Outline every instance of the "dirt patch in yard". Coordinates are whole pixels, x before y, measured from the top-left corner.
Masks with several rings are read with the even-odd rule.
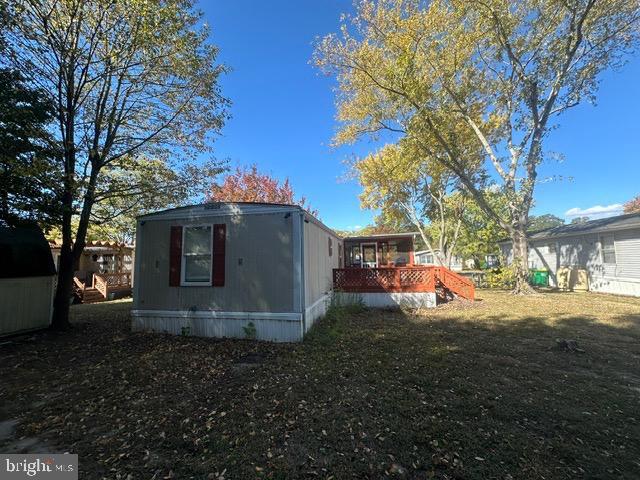
[[[22,438],[37,438],[61,450],[80,454],[81,478],[377,478],[384,477],[453,479],[640,478],[640,300],[589,294],[547,294],[537,297],[514,297],[507,293],[479,291],[481,301],[413,313],[368,311],[322,321],[302,344],[287,345],[237,340],[216,340],[129,332],[128,302],[73,306],[74,330],[65,334],[44,333],[0,346],[0,420],[20,420],[12,440],[0,440],[0,448]],[[557,339],[574,340],[582,352],[557,348]]]

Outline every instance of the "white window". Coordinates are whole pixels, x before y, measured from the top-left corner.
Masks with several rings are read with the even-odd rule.
[[[204,226],[185,226],[183,230],[182,255],[182,285],[196,285],[211,286],[212,264],[212,225]]]
[[[614,235],[603,235],[601,238],[601,242],[602,260],[604,264],[615,264],[616,262]]]

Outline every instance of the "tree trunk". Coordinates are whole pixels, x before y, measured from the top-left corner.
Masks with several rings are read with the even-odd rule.
[[[51,328],[57,330],[65,330],[69,328],[70,324],[68,319],[69,315],[69,310],[73,286],[73,280],[75,263],[73,255],[72,224],[73,202],[73,195],[70,186],[72,181],[67,178],[64,192],[62,198],[63,207],[62,220],[62,243],[58,271],[56,291],[54,301],[54,307]]]
[[[515,286],[513,292],[515,294],[525,294],[534,293],[534,291],[529,284],[528,279],[529,275],[528,260],[528,242],[526,232],[526,227],[518,226],[519,228],[514,229],[511,236],[512,237],[513,253],[513,265],[515,276]]]
[[[66,330],[70,327],[69,316],[70,303],[73,290],[74,263],[73,255],[71,251],[70,245],[64,245],[64,241],[61,250],[56,291],[54,302],[54,309],[51,328],[57,330]]]

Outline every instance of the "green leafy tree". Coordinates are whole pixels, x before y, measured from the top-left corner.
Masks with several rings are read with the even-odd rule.
[[[481,265],[487,255],[495,254],[496,255],[501,253],[497,242],[507,237],[507,233],[497,221],[491,217],[487,216],[483,210],[474,202],[470,201],[467,204],[463,214],[463,225],[458,243],[457,254],[466,259],[473,259],[476,265]],[[492,208],[504,214],[508,206],[505,196],[495,189],[487,188],[484,193],[487,200],[490,204]]]
[[[30,87],[25,81],[24,76],[17,71],[9,69],[0,69],[0,218],[5,224],[14,226],[33,221],[45,227],[58,222],[60,213],[56,188],[62,173],[55,158],[59,153],[47,128],[53,117],[54,111],[53,106],[44,92]]]
[[[483,211],[500,225],[512,238],[516,273],[516,292],[528,292],[528,251],[527,228],[540,166],[545,157],[544,142],[554,127],[555,118],[580,103],[594,99],[600,72],[623,63],[625,54],[638,44],[640,9],[637,2],[625,0],[583,0],[564,2],[553,0],[525,0],[514,2],[499,0],[363,0],[357,4],[356,15],[345,17],[340,35],[329,35],[318,43],[315,56],[316,65],[339,80],[338,117],[341,127],[335,139],[338,144],[353,142],[366,135],[378,136],[382,133],[410,141],[453,174]],[[508,203],[505,213],[494,210],[487,198],[483,182],[488,176],[496,180]],[[467,148],[468,139],[473,139],[479,149]]]
[[[187,164],[178,170],[170,168],[162,161],[139,158],[127,164],[127,168],[110,169],[108,175],[104,175],[97,191],[96,199],[86,237],[86,241],[110,241],[129,244],[135,241],[136,218],[140,215],[161,209],[180,206],[198,199],[204,187],[210,183],[212,177],[222,172],[222,167],[205,168]],[[61,239],[61,229],[53,228],[48,231],[48,239]],[[80,218],[76,214],[72,221],[72,237],[76,236]]]
[[[118,176],[114,172],[131,170],[133,164],[152,158],[165,163],[170,168],[208,150],[212,134],[221,128],[226,118],[226,100],[221,96],[218,81],[226,67],[216,64],[217,49],[207,41],[209,34],[191,0],[21,0],[12,0],[6,38],[12,52],[11,61],[15,68],[29,73],[34,85],[49,93],[54,106],[54,134],[61,152],[60,165],[62,176],[59,187],[62,214],[61,223],[62,245],[52,327],[63,329],[68,326],[69,299],[72,289],[74,266],[83,251],[95,204],[109,195],[102,187]],[[74,217],[79,220],[75,239],[71,236]]]
[[[420,157],[420,151],[415,149],[408,141],[386,145],[377,152],[359,161],[354,165],[364,190],[359,199],[365,208],[380,209],[382,218],[397,225],[410,224],[413,230],[419,231],[423,243],[441,265],[450,266],[462,225],[462,218],[466,201],[465,196],[459,192],[451,193],[456,186],[452,175],[441,167],[429,157]]]
[[[134,240],[137,216],[157,210],[179,206],[202,197],[202,192],[214,177],[224,171],[223,165],[209,163],[203,166],[199,166],[188,163],[175,168],[160,160],[140,157],[135,159],[126,157],[122,159],[117,168],[111,168],[102,178],[97,188],[96,203],[91,215],[91,220],[87,238],[94,240],[108,240],[131,244]]]
[[[551,214],[545,214],[538,216],[530,216],[529,219],[528,231],[532,232],[544,230],[564,225],[564,221],[563,219]]]
[[[53,139],[47,128],[54,117],[54,107],[46,93],[30,85],[20,71],[10,68],[5,60],[11,57],[12,53],[5,39],[5,34],[10,21],[9,11],[5,2],[0,2],[0,223],[13,226],[29,223],[38,223],[44,227],[56,222],[59,212],[55,189],[56,182],[61,176],[54,157],[57,153]]]
[[[401,214],[398,212],[391,209],[383,209],[379,214],[375,215],[373,224],[366,226],[359,231],[365,234],[405,233],[415,232],[416,228],[412,222],[408,220],[406,216]]]
[[[589,217],[585,216],[580,216],[572,219],[570,223],[573,224],[583,224],[589,221],[590,219]]]

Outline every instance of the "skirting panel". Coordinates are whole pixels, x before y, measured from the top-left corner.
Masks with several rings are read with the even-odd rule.
[[[413,293],[344,293],[338,294],[352,299],[355,295],[362,301],[365,306],[373,308],[395,308],[399,307],[414,308],[431,308],[436,306],[436,296],[435,292],[415,292]],[[345,302],[349,301],[347,298]]]
[[[307,333],[312,326],[317,320],[325,315],[327,310],[330,299],[330,294],[325,294],[305,310],[305,333]]]
[[[640,281],[617,279],[611,279],[604,277],[591,282],[590,286],[590,290],[596,292],[607,293],[630,296],[640,297]]]
[[[132,331],[144,331],[193,336],[223,338],[254,338],[260,340],[279,342],[297,342],[302,340],[302,321],[300,313],[224,312],[211,312],[132,310]],[[248,334],[251,330],[250,323],[255,327],[255,336]]]

